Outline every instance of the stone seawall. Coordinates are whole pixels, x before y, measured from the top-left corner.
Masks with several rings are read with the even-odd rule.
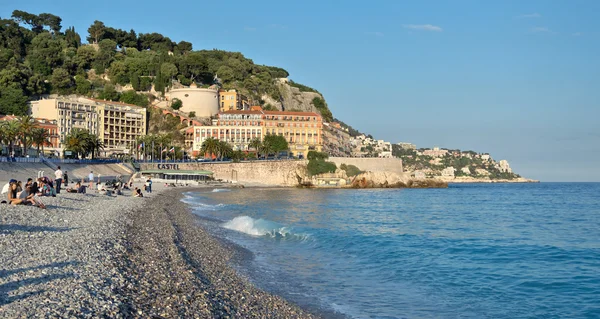
[[[259,161],[236,163],[181,163],[165,165],[166,164],[141,164],[141,170],[171,169],[184,170],[205,170],[213,172],[213,178],[238,182],[243,184],[254,185],[277,186],[297,186],[299,183],[298,176],[304,177],[307,161],[303,160],[293,161],[287,160],[283,161]]]
[[[399,174],[403,174],[402,160],[398,158],[362,158],[340,157],[331,157],[327,160],[333,162],[338,166],[338,169],[341,164],[352,165],[358,167],[361,171],[382,172],[391,172]]]

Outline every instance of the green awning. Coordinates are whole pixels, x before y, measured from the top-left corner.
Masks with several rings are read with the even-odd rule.
[[[143,174],[154,174],[175,175],[205,175],[203,176],[209,175],[213,175],[213,172],[202,170],[144,170],[140,172]]]

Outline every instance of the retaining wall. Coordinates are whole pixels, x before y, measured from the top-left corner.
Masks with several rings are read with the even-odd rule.
[[[338,166],[338,169],[341,164],[352,165],[358,167],[361,171],[382,172],[391,172],[399,174],[403,173],[402,159],[397,158],[362,158],[340,157],[331,157],[327,160],[333,162]]]
[[[224,163],[220,164],[210,163],[178,163],[165,166],[158,164],[141,164],[141,170],[173,169],[182,170],[205,170],[213,172],[213,178],[231,181],[235,181],[243,184],[252,185],[277,186],[296,186],[299,182],[297,176],[304,176],[307,161],[303,160],[293,161],[287,160],[285,161],[259,161],[236,163]]]

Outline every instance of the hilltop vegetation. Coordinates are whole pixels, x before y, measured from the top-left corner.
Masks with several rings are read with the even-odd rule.
[[[439,176],[444,168],[453,167],[456,169],[454,176],[487,177],[492,180],[498,179],[511,180],[521,177],[520,175],[514,173],[501,170],[498,163],[492,159],[483,159],[477,152],[471,151],[449,150],[449,153],[440,157],[435,157],[424,155],[418,155],[417,150],[407,149],[403,149],[394,143],[392,146],[392,155],[402,159],[406,171],[423,171],[429,176]],[[462,168],[468,168],[469,173],[463,171]],[[454,154],[461,154],[455,156]]]
[[[10,19],[0,19],[0,114],[25,114],[27,98],[37,95],[54,93],[61,94],[78,94],[146,106],[155,97],[137,92],[148,92],[153,88],[159,95],[174,84],[189,85],[194,82],[203,88],[216,83],[226,89],[234,88],[246,95],[256,104],[264,105],[263,96],[268,96],[277,102],[283,97],[275,79],[288,77],[289,73],[283,68],[255,64],[241,53],[218,50],[193,50],[192,43],[186,41],[174,42],[168,37],[158,33],[137,33],[132,29],[128,31],[107,26],[102,21],[95,21],[88,29],[85,39],[90,45],[82,45],[82,37],[72,26],[63,31],[61,18],[48,13],[34,14],[15,10]],[[328,118],[332,117],[324,100],[314,101],[316,108]],[[318,92],[312,88],[290,81],[290,85],[298,88],[303,92]],[[133,90],[129,92],[118,89],[129,85]]]

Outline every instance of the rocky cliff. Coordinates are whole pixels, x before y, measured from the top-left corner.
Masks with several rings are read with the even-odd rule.
[[[309,88],[308,89],[312,91],[303,90],[299,87],[293,86],[293,82],[286,78],[276,79],[276,84],[279,90],[281,97],[279,101],[267,94],[265,94],[261,97],[265,102],[264,106],[270,105],[280,110],[306,112],[315,112],[321,114],[326,121],[330,120],[331,114],[324,101],[325,101],[321,94]],[[320,99],[323,103],[324,107],[314,104],[315,98]]]

